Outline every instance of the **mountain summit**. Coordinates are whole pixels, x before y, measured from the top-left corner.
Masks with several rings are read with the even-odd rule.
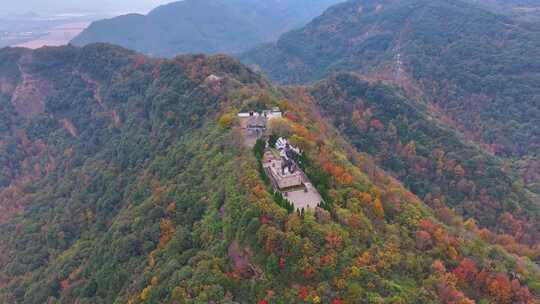
[[[327,119],[329,102],[335,102],[341,112],[350,106],[348,101],[330,92],[365,100],[379,122],[366,111],[361,115],[373,132],[381,132],[392,115],[422,119],[394,90],[343,76],[311,88],[276,88],[237,61],[225,56],[182,56],[169,60],[155,60],[115,46],[99,44],[80,47],[43,48],[38,50],[6,49],[0,51],[1,122],[0,137],[2,176],[0,187],[0,302],[5,303],[327,303],[389,303],[470,303],[488,301],[496,303],[535,303],[540,271],[531,259],[536,252],[476,226],[473,219],[467,222],[447,209],[444,223],[436,218],[431,208],[376,164],[369,155],[356,150]],[[303,210],[296,210],[278,193],[263,168],[264,154],[272,158],[275,152],[260,138],[253,149],[247,146],[237,114],[279,108],[278,117],[267,126],[271,138],[286,137],[294,147],[301,149],[296,162],[324,202]],[[444,165],[442,178],[473,176],[458,169],[452,155],[438,154]],[[392,102],[395,108],[384,118],[374,101]],[[506,218],[509,227],[521,227],[521,222]],[[476,191],[466,179],[463,193]],[[408,158],[415,158],[413,147],[407,147]],[[398,139],[411,135],[400,132]]]

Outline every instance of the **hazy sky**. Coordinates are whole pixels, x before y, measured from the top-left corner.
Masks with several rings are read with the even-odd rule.
[[[0,13],[11,13],[22,14],[30,12],[41,13],[75,13],[86,12],[105,13],[130,12],[146,12],[155,7],[161,4],[172,2],[175,0],[0,0]]]

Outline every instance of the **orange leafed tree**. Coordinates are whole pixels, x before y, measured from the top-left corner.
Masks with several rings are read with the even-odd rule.
[[[471,259],[467,258],[465,258],[460,262],[459,266],[455,269],[454,269],[453,273],[456,277],[458,279],[458,283],[463,284],[461,285],[466,285],[469,283],[474,282],[478,273],[478,270],[475,264]]]
[[[172,237],[175,232],[175,228],[173,222],[169,219],[162,219],[160,223],[161,234],[160,237],[159,242],[159,246],[160,248],[164,248],[172,238]]]
[[[487,278],[486,284],[488,291],[493,298],[496,299],[496,303],[506,304],[507,303],[511,303],[512,295],[512,289],[511,284],[506,274],[500,273],[493,276]]]
[[[369,193],[365,192],[361,192],[358,196],[359,201],[364,205],[366,206],[370,204],[371,203],[373,199],[371,195]]]
[[[340,248],[342,240],[340,235],[339,234],[334,232],[331,232],[326,235],[325,239],[330,246],[334,248]]]
[[[384,209],[381,201],[379,200],[381,199],[375,199],[373,203],[373,207],[375,215],[379,218],[384,218]]]

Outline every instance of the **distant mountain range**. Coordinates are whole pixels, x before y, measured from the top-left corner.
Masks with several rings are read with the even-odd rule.
[[[506,14],[521,20],[530,21],[540,21],[540,0],[468,0],[471,2],[485,7],[493,10],[500,13]]]
[[[510,156],[538,155],[540,147],[540,109],[538,102],[540,95],[538,84],[540,77],[540,28],[533,24],[522,23],[508,17],[490,12],[474,5],[459,1],[434,0],[350,1],[333,7],[304,27],[285,34],[276,42],[257,48],[242,55],[243,61],[263,71],[274,81],[285,83],[304,83],[319,80],[337,71],[345,70],[358,72],[368,79],[386,81],[405,88],[410,94],[424,98],[472,138],[487,145],[498,154]]]
[[[147,15],[132,14],[95,22],[71,42],[76,45],[83,45],[95,42],[104,42],[116,44],[158,57],[169,57],[183,53],[236,53],[245,51],[261,43],[272,41],[278,38],[280,34],[303,25],[321,13],[330,5],[340,2],[340,0],[186,0],[157,7]]]

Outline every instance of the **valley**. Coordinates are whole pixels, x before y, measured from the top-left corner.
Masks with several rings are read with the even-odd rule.
[[[141,52],[154,57],[173,57],[178,54],[187,53],[199,53],[214,54],[221,53],[234,54],[243,52],[261,43],[273,41],[283,33],[303,25],[332,5],[342,0],[270,0],[266,1],[240,0],[184,0],[160,6],[146,14],[128,14],[109,19],[100,20],[92,23],[88,28],[71,41],[74,45],[82,46],[90,43],[101,42],[112,43]]]
[[[76,36],[86,28],[94,20],[107,16],[103,14],[60,14],[40,15],[33,13],[27,13],[19,15],[0,15],[0,47],[15,46],[35,49],[45,46],[55,46],[66,45]]]
[[[33,36],[32,40],[28,40],[25,33],[13,34],[16,37],[21,37],[16,40],[25,41],[14,45],[17,47],[21,47],[33,49],[39,48],[45,46],[59,46],[68,44],[71,40],[87,28],[90,22],[78,22],[74,23],[66,23],[49,29],[41,34],[28,33],[29,36]]]

